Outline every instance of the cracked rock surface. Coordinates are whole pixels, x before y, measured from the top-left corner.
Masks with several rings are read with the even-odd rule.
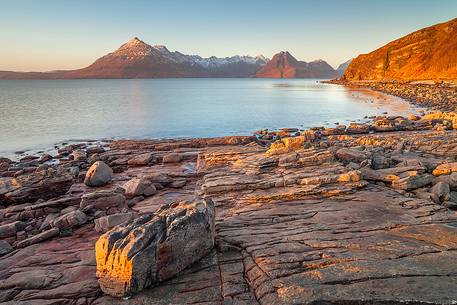
[[[457,131],[414,130],[369,134],[333,135],[304,138],[304,145],[291,145],[273,155],[253,137],[163,141],[116,141],[96,157],[115,169],[111,184],[91,189],[80,180],[73,185],[64,197],[41,202],[9,206],[3,216],[6,223],[14,223],[3,230],[6,241],[15,246],[0,258],[0,302],[7,304],[231,304],[235,305],[274,304],[454,304],[457,299],[457,216],[448,203],[457,189],[452,174],[457,155]],[[213,201],[215,206],[215,245],[209,254],[174,276],[136,294],[127,299],[116,298],[103,294],[96,277],[95,245],[101,234],[94,229],[94,219],[110,215],[108,206],[94,204],[85,223],[73,228],[71,234],[61,234],[22,248],[16,246],[12,231],[19,232],[39,214],[80,207],[80,198],[96,191],[120,197],[119,188],[133,178],[143,178],[153,183],[157,190],[151,197],[137,196],[124,201],[121,207],[140,216],[156,212],[165,204],[194,200],[196,195]],[[449,196],[436,196],[432,189],[439,182],[449,185]],[[171,153],[180,155],[179,162],[162,162],[162,158]]]

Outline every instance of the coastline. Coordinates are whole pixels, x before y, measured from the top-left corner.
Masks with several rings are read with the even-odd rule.
[[[222,300],[255,304],[281,304],[306,303],[322,300],[339,301],[350,295],[353,301],[364,300],[376,294],[376,300],[396,301],[436,302],[451,293],[457,299],[457,292],[448,288],[449,278],[457,280],[457,276],[448,274],[449,265],[457,262],[457,252],[451,251],[457,243],[457,114],[450,112],[430,112],[425,114],[374,116],[363,122],[305,129],[285,128],[277,130],[259,130],[250,135],[209,138],[82,141],[59,146],[53,154],[26,155],[15,161],[0,157],[0,278],[5,281],[2,302],[37,302],[42,299],[63,303],[135,305],[142,302],[169,303],[218,303]],[[118,299],[104,294],[106,283],[96,277],[98,266],[93,254],[97,240],[116,225],[127,230],[126,224],[138,218],[156,213],[163,205],[192,204],[203,199],[212,201],[215,207],[214,248],[199,261],[183,271],[164,285],[160,283],[127,299]],[[94,166],[110,177],[101,184],[88,183]],[[421,276],[407,283],[402,280],[419,267]],[[304,289],[313,293],[283,293],[283,289]],[[363,283],[347,284],[336,290],[329,283]],[[183,244],[174,244],[175,251],[183,251]],[[431,277],[435,277],[435,286],[427,286]],[[118,267],[114,264],[111,268],[115,277]],[[365,278],[373,279],[375,287],[368,283]],[[54,280],[41,282],[52,274]],[[198,241],[189,236],[189,245]],[[24,295],[15,293],[18,286]],[[21,276],[31,272],[34,276]],[[284,283],[276,288],[277,281]]]
[[[457,108],[457,81],[388,81],[356,81],[334,80],[325,81],[325,83],[341,85],[351,87],[366,88],[403,98],[413,104],[421,107],[425,107],[431,110],[440,111],[455,112]]]

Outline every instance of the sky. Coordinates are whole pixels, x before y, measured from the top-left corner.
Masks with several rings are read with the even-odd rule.
[[[177,50],[186,54],[196,54],[206,57],[212,56],[253,55],[262,54],[270,58],[279,51],[286,50],[298,59],[308,61],[322,58],[336,68],[341,63],[359,54],[369,52],[393,40],[421,28],[452,19],[457,17],[457,0],[348,0],[342,1],[250,0],[151,0],[147,1],[123,0],[0,0],[0,70],[29,71],[44,71],[81,68],[90,64],[97,58],[115,50],[125,42],[136,36],[151,45],[160,44],[165,45],[172,51]]]

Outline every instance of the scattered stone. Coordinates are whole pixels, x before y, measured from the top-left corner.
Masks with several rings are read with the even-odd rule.
[[[182,155],[178,153],[168,153],[163,156],[163,163],[179,163],[182,159]]]
[[[19,221],[16,221],[11,223],[0,225],[0,237],[1,239],[10,237],[15,236],[16,236],[17,232],[23,229],[24,227],[23,223]]]
[[[95,219],[95,230],[98,232],[104,233],[110,230],[116,226],[119,225],[132,221],[133,219],[137,217],[137,214],[131,212],[129,213],[119,213],[100,217],[100,218]]]
[[[102,161],[97,161],[90,167],[86,174],[84,182],[87,186],[93,186],[93,187],[105,185],[109,183],[112,179],[113,175],[113,170],[106,164]]]
[[[392,183],[392,187],[396,189],[404,190],[408,191],[413,190],[427,185],[433,182],[433,175],[428,174],[424,174],[422,175],[413,175],[398,179],[393,181]]]
[[[363,151],[351,148],[342,148],[337,151],[335,155],[337,159],[342,161],[351,162],[361,163],[362,161],[367,160],[370,156],[368,153]]]
[[[165,206],[152,215],[144,215],[130,223],[118,226],[101,236],[96,244],[97,275],[102,291],[108,294],[118,297],[127,297],[148,287],[172,277],[209,253],[213,247],[215,234],[214,221],[214,203],[208,199],[191,203],[182,203]]]
[[[39,199],[50,199],[65,194],[74,182],[73,177],[67,172],[59,168],[49,168],[44,170],[24,175],[14,178],[0,178],[0,202],[5,205],[22,203],[35,201]]]
[[[143,178],[133,178],[124,184],[123,188],[125,189],[125,195],[129,198],[137,196],[145,196],[147,197],[152,195],[156,193],[156,189],[153,183]]]
[[[266,151],[267,156],[278,155],[301,149],[304,147],[305,140],[305,136],[298,136],[296,137],[287,137],[277,141],[271,144],[271,145],[267,152]]]
[[[155,184],[157,183],[163,186],[166,186],[172,183],[173,181],[173,177],[172,179],[169,175],[162,173],[152,173],[154,174],[150,174],[144,175],[141,177]]]
[[[450,198],[450,188],[448,183],[442,181],[437,183],[432,187],[431,192],[438,198],[439,202],[441,202],[448,201]]]
[[[44,163],[49,161],[53,159],[53,157],[49,154],[44,154],[40,157],[39,161],[40,163]]]
[[[454,163],[447,163],[439,165],[433,170],[432,174],[436,176],[450,174],[454,172],[457,172],[457,162],[452,162]]]
[[[0,240],[0,257],[5,255],[13,251],[13,247],[6,241],[4,240]]]
[[[17,243],[17,247],[19,248],[23,248],[34,244],[39,243],[52,238],[60,234],[58,233],[60,232],[58,228],[52,228],[48,230],[33,236]]]
[[[137,155],[133,157],[128,160],[128,165],[135,166],[144,166],[148,165],[153,161],[154,155],[153,153],[145,153],[143,154]]]
[[[53,226],[58,228],[62,230],[80,226],[86,223],[87,222],[87,218],[85,214],[81,211],[80,210],[76,210],[65,214],[57,218],[53,221]]]
[[[174,180],[169,186],[172,188],[181,188],[185,186],[187,182],[186,179],[176,179],[178,180]]]
[[[114,208],[121,209],[125,207],[125,196],[117,192],[110,191],[106,190],[97,191],[92,193],[86,194],[82,196],[80,204],[80,209],[85,212],[92,210],[104,210],[108,209],[112,207]]]
[[[74,160],[75,161],[83,161],[87,160],[87,154],[84,150],[76,149],[78,150],[74,150],[70,155],[70,158]]]

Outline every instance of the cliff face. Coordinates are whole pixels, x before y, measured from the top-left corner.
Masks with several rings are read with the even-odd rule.
[[[332,78],[336,76],[336,72],[329,64],[322,60],[317,60],[309,63],[301,61],[299,61],[286,51],[282,51],[274,55],[272,59],[256,73],[256,77],[263,78]]]
[[[415,80],[438,79],[457,79],[457,18],[450,21],[425,28],[393,41],[382,47],[370,53],[360,55],[352,61],[342,78],[345,80]]]

